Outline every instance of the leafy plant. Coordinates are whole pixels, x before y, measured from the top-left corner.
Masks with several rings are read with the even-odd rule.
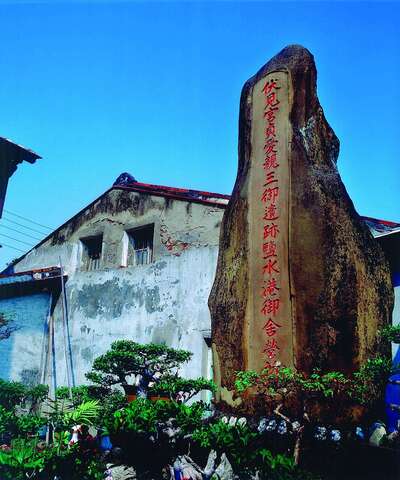
[[[104,400],[104,397],[111,393],[111,389],[102,387],[97,385],[79,385],[81,386],[72,387],[71,390],[72,396],[72,400],[70,397],[70,389],[65,386],[58,387],[56,391],[56,398],[58,399],[71,400],[74,406],[77,406],[86,401],[91,400]]]
[[[281,367],[271,370],[265,370],[260,374],[254,371],[244,372],[238,372],[235,387],[240,394],[252,387],[256,387],[258,392],[267,397],[272,408],[276,408],[278,404],[285,404],[286,400],[296,397],[303,403],[303,411],[307,406],[307,402],[318,398],[327,399],[339,394],[345,391],[349,384],[349,380],[341,372],[335,372],[321,373],[318,369],[309,375],[302,374],[291,368],[287,367]]]
[[[255,472],[258,472],[257,478],[272,480],[284,480],[305,479],[304,472],[301,472],[296,465],[293,457],[288,456],[281,453],[274,454],[268,449],[262,446],[262,442],[259,434],[255,432],[246,424],[240,424],[231,425],[221,420],[214,423],[204,425],[193,433],[193,441],[197,442],[203,448],[216,450],[220,454],[225,453],[230,461],[235,472],[241,479],[248,479],[255,478]]]
[[[64,434],[69,436],[69,429],[76,424],[93,425],[98,417],[100,407],[98,400],[90,400],[75,407],[69,402],[65,400],[51,400],[49,399],[43,414],[53,433],[52,438],[53,442],[59,443],[60,439],[60,434]]]
[[[34,478],[37,472],[41,471],[43,469],[45,462],[44,456],[36,449],[36,440],[16,439],[12,441],[10,450],[5,451],[0,449],[0,466],[2,466],[4,478],[15,479],[15,480],[25,478]]]
[[[171,374],[172,370],[178,368],[181,364],[190,360],[192,354],[187,351],[170,348],[164,345],[150,344],[141,344],[128,340],[120,340],[112,343],[110,350],[95,359],[93,364],[92,371],[85,375],[91,381],[104,387],[108,387],[119,384],[123,387],[129,386],[128,377],[138,375],[147,380],[147,387],[155,378],[156,372],[161,377],[167,374]]]
[[[391,325],[385,327],[381,330],[380,330],[379,334],[384,341],[394,342],[392,343],[400,344],[400,325]]]
[[[47,397],[48,391],[48,386],[44,385],[37,385],[33,387],[28,387],[19,382],[11,381],[7,381],[0,379],[0,406],[2,406],[8,410],[14,410],[17,405],[22,405],[28,402],[31,410],[35,408],[39,402],[43,401]]]
[[[144,399],[139,399],[132,402],[126,407],[114,413],[114,422],[110,429],[115,432],[126,432],[136,434],[152,434],[157,432],[161,424],[166,422],[171,419],[175,420],[177,427],[181,428],[182,433],[192,433],[192,431],[200,426],[205,407],[200,401],[190,406],[174,402],[166,402],[161,400],[154,402]]]
[[[178,400],[186,402],[192,398],[201,391],[206,390],[213,392],[215,391],[216,387],[213,381],[205,379],[201,377],[197,379],[186,379],[175,376],[166,376],[149,388],[149,395],[166,395],[175,400]]]
[[[1,406],[8,410],[14,410],[15,406],[21,403],[24,399],[27,393],[27,388],[21,383],[12,381],[10,382],[0,379],[0,406]]]
[[[193,435],[193,440],[199,443],[201,447],[208,449],[213,449],[220,453],[226,452],[235,470],[243,470],[246,466],[251,467],[257,453],[251,447],[252,441],[259,436],[246,425],[238,425],[232,426],[220,420],[218,422],[199,428]]]
[[[62,400],[76,407],[85,402],[92,400],[98,400],[99,406],[97,417],[93,422],[95,425],[100,426],[108,425],[112,424],[114,412],[126,406],[127,402],[125,395],[119,390],[113,390],[104,388],[100,386],[86,385],[72,387],[72,402],[70,399],[69,389],[66,387],[59,387],[56,392],[56,396],[58,400]]]
[[[242,393],[256,384],[259,375],[257,372],[253,371],[249,370],[251,371],[241,371],[237,372],[235,384],[235,387],[238,393]]]
[[[38,430],[46,424],[46,419],[40,416],[32,414],[28,414],[26,415],[22,415],[16,418],[16,432],[18,436],[35,435],[37,434]]]
[[[4,407],[0,406],[0,436],[13,430],[14,429],[15,421],[15,416],[13,412],[5,409]]]
[[[381,357],[377,357],[372,359],[368,359],[364,365],[353,375],[353,379],[349,393],[350,397],[362,405],[370,406],[381,400],[388,378],[392,369],[392,363],[390,359]]]
[[[48,479],[52,479],[57,476],[63,479],[74,480],[103,480],[104,476],[103,474],[105,466],[97,455],[93,454],[84,454],[77,443],[67,447],[68,441],[61,436],[59,440],[51,447],[47,448],[42,452],[45,459],[45,463],[43,471],[43,478]]]
[[[99,406],[99,401],[95,400],[88,400],[80,405],[70,412],[67,412],[64,417],[65,422],[71,426],[75,424],[93,425],[97,418],[100,407]]]

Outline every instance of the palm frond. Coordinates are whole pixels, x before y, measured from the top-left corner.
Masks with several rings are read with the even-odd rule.
[[[76,424],[93,425],[99,413],[100,407],[98,400],[89,400],[84,402],[77,407],[71,412],[67,413],[64,418],[66,422]]]

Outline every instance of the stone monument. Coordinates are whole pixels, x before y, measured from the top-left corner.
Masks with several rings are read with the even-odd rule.
[[[379,349],[376,330],[389,322],[393,305],[393,291],[388,267],[382,251],[357,213],[340,178],[336,164],[340,143],[325,118],[316,93],[316,68],[312,54],[303,47],[295,45],[284,48],[244,85],[240,101],[238,174],[231,199],[223,218],[217,271],[209,302],[212,320],[212,340],[215,380],[220,387],[220,398],[231,405],[235,372],[239,370],[262,370],[280,363],[307,373],[316,367],[350,373]]]

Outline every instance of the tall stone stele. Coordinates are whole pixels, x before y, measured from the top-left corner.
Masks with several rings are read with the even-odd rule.
[[[316,68],[312,54],[303,47],[295,45],[284,48],[244,85],[241,96],[239,127],[239,167],[232,197],[223,218],[217,271],[209,302],[212,320],[212,338],[215,380],[220,387],[220,400],[233,404],[233,386],[236,370],[260,370],[278,362],[307,373],[316,367],[350,373],[369,357],[384,349],[377,340],[377,330],[389,322],[393,305],[393,291],[388,267],[382,251],[357,213],[340,178],[336,164],[340,143],[325,118],[316,93]]]

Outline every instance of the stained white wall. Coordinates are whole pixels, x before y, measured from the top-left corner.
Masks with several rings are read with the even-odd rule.
[[[215,274],[218,252],[220,224],[224,210],[220,207],[164,198],[125,191],[114,190],[57,231],[42,245],[31,252],[14,267],[17,272],[59,265],[60,256],[68,278],[66,292],[73,365],[76,384],[85,383],[85,374],[90,368],[95,357],[105,352],[113,341],[119,339],[130,339],[144,343],[164,343],[172,347],[190,350],[194,354],[191,362],[183,368],[182,373],[186,376],[196,377],[207,373],[207,350],[204,346],[204,337],[210,330],[210,316],[207,303]],[[154,222],[154,262],[148,265],[124,268],[124,238],[126,230]],[[81,237],[103,234],[103,251],[100,270],[91,272],[81,271]],[[55,328],[55,353],[58,385],[66,385],[67,379],[62,322],[62,303],[58,301],[53,315]],[[50,382],[50,366],[48,361],[47,377]]]

